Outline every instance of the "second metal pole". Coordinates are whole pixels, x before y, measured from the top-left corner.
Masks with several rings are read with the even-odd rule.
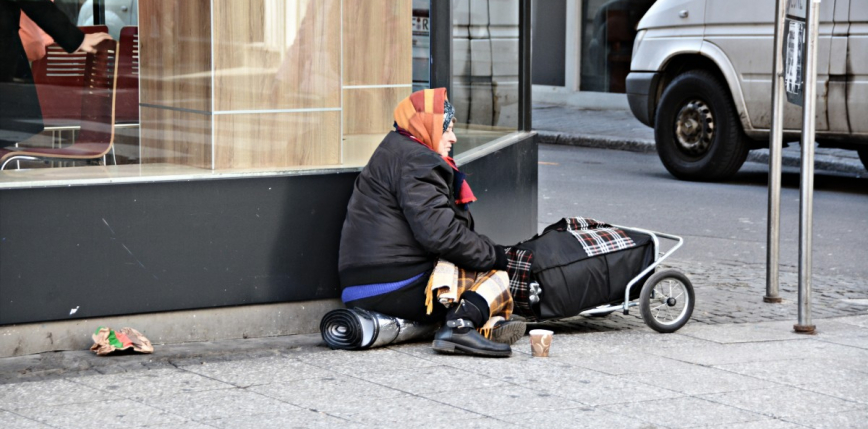
[[[767,281],[766,294],[763,298],[764,302],[771,303],[780,303],[782,300],[779,294],[780,221],[781,169],[781,153],[783,145],[783,117],[785,100],[783,55],[784,37],[784,32],[786,20],[787,0],[777,0],[774,46],[773,97],[772,106],[772,118],[769,149],[769,168],[767,254]]]
[[[798,323],[794,327],[795,331],[801,333],[814,333],[815,327],[812,323],[811,312],[812,246],[813,196],[814,182],[814,155],[816,115],[817,53],[819,22],[819,8],[821,0],[811,0],[807,15],[807,46],[804,67],[805,84],[804,90],[803,128],[801,142],[800,222],[799,271],[799,294]]]

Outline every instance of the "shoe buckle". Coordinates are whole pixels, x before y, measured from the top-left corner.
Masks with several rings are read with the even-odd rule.
[[[448,320],[446,323],[447,326],[451,328],[474,328],[474,324],[470,321],[463,319],[455,319],[453,320]]]

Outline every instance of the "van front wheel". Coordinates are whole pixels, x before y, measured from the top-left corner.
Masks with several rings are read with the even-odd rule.
[[[683,180],[706,181],[725,180],[734,175],[745,162],[749,148],[746,137],[742,131],[737,112],[726,87],[711,73],[701,70],[692,70],[678,76],[667,86],[659,103],[655,120],[655,140],[658,154],[666,169],[675,177]]]

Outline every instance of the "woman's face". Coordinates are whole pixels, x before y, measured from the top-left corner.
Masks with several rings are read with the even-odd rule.
[[[440,141],[439,147],[439,151],[440,155],[445,157],[448,156],[451,149],[453,145],[457,140],[453,130],[454,124],[454,119],[445,131],[444,131]]]

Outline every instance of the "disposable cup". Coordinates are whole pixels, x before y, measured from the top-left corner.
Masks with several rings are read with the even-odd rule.
[[[533,357],[548,357],[549,355],[551,345],[553,336],[553,332],[548,330],[538,329],[534,329],[529,332],[531,344],[531,349]]]

